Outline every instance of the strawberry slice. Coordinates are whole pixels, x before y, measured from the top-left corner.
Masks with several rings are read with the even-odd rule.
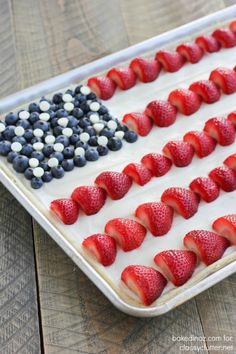
[[[168,101],[179,110],[179,112],[185,115],[190,115],[196,112],[200,107],[201,103],[201,99],[199,95],[192,91],[187,89],[176,89],[169,94]]]
[[[172,187],[167,189],[163,192],[163,193],[161,197],[161,201],[167,205],[173,208],[175,211],[186,219],[187,219],[193,216],[197,211],[198,210],[199,198],[194,192],[188,189],[177,187]]]
[[[226,48],[230,48],[235,46],[236,44],[236,39],[234,34],[231,30],[227,29],[223,29],[219,28],[221,29],[216,29],[212,34],[213,37],[219,42],[222,47]]]
[[[161,271],[164,276],[171,282],[176,286],[181,286],[189,280],[193,273],[197,264],[197,258],[194,252],[185,250],[169,250],[158,253],[154,258],[154,261]]]
[[[121,278],[128,288],[137,295],[142,303],[147,306],[152,304],[161,294],[166,286],[167,282],[161,273],[152,268],[141,265],[130,265],[124,269],[121,275]]]
[[[210,104],[215,102],[219,100],[221,95],[221,92],[217,86],[213,81],[209,80],[200,80],[202,81],[198,81],[190,85],[189,90],[193,91],[194,92],[200,96],[204,102]]]
[[[158,60],[166,72],[175,72],[177,71],[184,65],[185,61],[185,60],[182,55],[181,56],[178,52],[174,52],[166,50],[162,50],[158,52],[157,51],[155,58],[157,60]]]
[[[145,110],[145,114],[152,118],[155,124],[160,127],[167,127],[171,125],[175,122],[176,118],[177,112],[176,108],[170,103],[168,101],[160,100],[154,100],[148,104]]]
[[[236,172],[226,166],[221,166],[214,169],[209,173],[209,177],[217,184],[221,187],[220,188],[226,192],[230,192],[235,190],[236,188]]]
[[[153,176],[159,177],[165,175],[170,169],[172,165],[172,163],[170,159],[163,155],[155,153],[150,153],[146,155],[141,159],[141,163],[147,167],[151,172]]]
[[[232,21],[229,25],[229,29],[233,32],[235,33],[236,31],[236,20]]]
[[[203,56],[204,53],[202,49],[195,43],[187,43],[179,45],[176,49],[176,51],[181,55],[189,62],[193,64],[194,64],[200,61]]]
[[[150,132],[152,128],[153,124],[153,120],[144,113],[134,112],[133,113],[129,113],[124,115],[123,120],[122,120],[124,124],[126,124],[130,129],[134,131],[141,136],[147,136]]]
[[[214,83],[220,87],[225,94],[231,94],[235,92],[236,92],[236,72],[233,70],[226,68],[221,67],[212,71],[209,77],[209,79],[213,81]]]
[[[206,202],[209,203],[213,201],[218,198],[220,190],[217,184],[211,179],[207,177],[198,177],[191,182],[189,186],[191,190],[197,194],[199,194],[202,199]]]
[[[77,187],[73,192],[71,196],[71,197],[83,210],[86,215],[92,215],[98,213],[105,203],[106,198],[106,194],[105,190],[99,187],[93,186],[80,186],[82,187]]]
[[[158,76],[160,72],[161,68],[159,62],[154,59],[150,59],[138,57],[138,58],[133,59],[130,64],[130,68],[135,72],[140,81],[144,82],[145,83],[154,81]]]
[[[229,241],[224,238],[213,232],[204,230],[193,230],[186,234],[184,238],[184,246],[190,250],[196,253],[199,258],[207,265],[209,265],[215,262],[221,258],[227,247],[229,247]]]
[[[183,167],[188,166],[191,162],[193,158],[194,154],[194,149],[190,143],[183,141],[170,141],[164,146],[163,150],[162,150],[165,155],[172,160],[176,167]]]
[[[117,251],[116,248],[116,243],[114,239],[108,235],[104,234],[93,234],[85,239],[82,244],[83,246],[86,250],[91,256],[95,257],[98,262],[105,266],[108,266],[114,263],[116,256]]]
[[[113,68],[107,73],[107,77],[111,79],[121,90],[127,90],[134,86],[136,82],[136,76],[134,72],[131,68]]]
[[[100,187],[104,189],[110,197],[111,199],[116,200],[123,198],[127,193],[129,190],[132,184],[132,178],[123,173],[109,171],[105,171],[100,174],[96,177],[95,184]]]
[[[233,154],[229,156],[224,160],[224,164],[228,167],[236,172],[236,154]]]
[[[213,222],[212,227],[214,231],[215,231],[224,237],[228,239],[231,244],[236,245],[236,214],[229,214],[231,215],[227,215],[220,217]]]
[[[219,42],[212,36],[208,35],[204,35],[199,37],[195,39],[195,41],[198,46],[202,48],[203,51],[210,53],[216,52],[220,50],[221,46]]]
[[[228,119],[234,126],[236,129],[236,112],[234,112],[230,113],[227,117],[227,121]]]
[[[141,186],[145,185],[146,184],[151,180],[152,176],[152,174],[150,170],[144,165],[137,163],[130,163],[123,169],[123,173],[124,173],[128,176],[130,176],[133,180],[135,182]]]
[[[210,119],[206,122],[204,127],[204,131],[218,142],[220,145],[225,146],[231,145],[234,142],[235,138],[235,129],[233,124],[228,120],[224,118],[220,118],[216,117]]]
[[[79,214],[79,207],[77,203],[70,198],[63,198],[61,199],[57,199],[52,201],[50,205],[50,209],[64,224],[69,225],[73,224],[77,221]]]
[[[139,223],[131,219],[123,218],[116,218],[109,221],[108,222],[105,227],[105,233],[109,235],[114,238],[123,251],[127,252],[135,249],[139,247],[142,243],[145,237],[146,233],[146,229]]]
[[[93,77],[88,80],[87,84],[96,95],[97,96],[101,99],[106,100],[110,99],[113,95],[115,91],[116,87],[116,84],[108,77]]]
[[[166,204],[159,202],[152,202],[150,203],[146,203],[142,204],[137,208],[135,212],[135,216],[147,227],[154,236],[162,236],[166,234],[170,229],[172,225],[173,217],[173,209],[166,205]]]
[[[184,136],[183,140],[188,143],[192,145],[195,151],[195,152],[199,158],[203,158],[207,156],[212,153],[215,149],[216,145],[216,141],[213,138],[203,131],[191,131],[187,133]]]

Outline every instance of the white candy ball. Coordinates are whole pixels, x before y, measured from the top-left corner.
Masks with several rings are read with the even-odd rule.
[[[58,159],[54,157],[52,159],[51,157],[48,161],[48,165],[50,168],[57,167],[59,163]]]
[[[21,111],[19,114],[19,118],[25,120],[29,118],[30,117],[30,113],[28,111],[24,110],[25,111]]]
[[[62,134],[66,136],[67,137],[71,137],[73,134],[73,130],[70,128],[65,128],[62,130]]]
[[[87,95],[91,93],[91,91],[89,87],[87,86],[83,86],[80,88],[80,92],[84,95]]]
[[[81,147],[77,147],[74,152],[75,156],[84,156],[85,154],[85,150]]]
[[[22,145],[18,142],[13,142],[11,145],[11,150],[15,152],[20,152],[22,149]]]
[[[64,105],[64,109],[69,112],[71,112],[74,108],[74,104],[71,102],[66,102]]]
[[[120,139],[121,141],[123,138],[125,133],[122,131],[117,131],[116,133],[115,131],[115,135],[114,133],[115,137],[116,137]]]
[[[18,136],[23,136],[25,132],[24,128],[21,126],[17,126],[14,131],[15,135]]]
[[[34,130],[33,133],[35,137],[39,137],[39,138],[43,137],[44,133],[45,132],[41,129],[38,128]]]
[[[63,93],[62,100],[65,102],[72,102],[73,100],[73,98],[71,94],[67,93],[65,93],[64,95]]]
[[[104,126],[104,124],[102,123],[95,123],[93,126],[93,127],[96,131],[96,132],[100,133],[99,132],[103,130]]]
[[[87,133],[85,132],[80,134],[80,139],[82,142],[86,142],[90,139],[90,135]]]
[[[91,114],[89,118],[92,124],[98,123],[100,119],[98,115],[96,114]]]
[[[48,101],[42,101],[39,103],[39,107],[42,112],[48,111],[50,107],[50,105]]]
[[[97,140],[98,144],[98,145],[105,146],[106,146],[108,142],[108,138],[105,136],[99,136]]]
[[[39,163],[39,160],[35,158],[30,158],[29,161],[29,165],[31,168],[35,168],[38,167]]]
[[[57,122],[60,126],[65,127],[67,126],[69,121],[68,120],[67,118],[63,117],[61,118],[59,118]]]
[[[45,112],[43,114],[42,112],[39,116],[39,119],[43,121],[47,121],[51,118],[50,117],[49,113]]]
[[[107,127],[112,130],[116,130],[117,126],[117,124],[114,120],[110,120],[107,124]]]
[[[33,144],[33,146],[34,150],[39,151],[40,151],[44,148],[44,144],[41,142],[37,142]]]
[[[54,144],[54,150],[57,152],[62,152],[64,149],[64,145],[61,143],[58,143]]]
[[[33,169],[33,172],[34,176],[39,178],[43,176],[44,174],[44,169],[41,167],[37,167]]]
[[[4,132],[5,130],[5,125],[2,123],[0,123],[0,133]]]
[[[56,140],[55,136],[51,135],[49,135],[45,137],[45,142],[48,144],[54,144],[55,140]]]
[[[97,102],[92,102],[89,107],[91,111],[95,111],[95,112],[99,110],[100,108],[100,104]]]

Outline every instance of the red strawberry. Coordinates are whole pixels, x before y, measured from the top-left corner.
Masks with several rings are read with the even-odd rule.
[[[130,68],[135,72],[140,81],[145,82],[145,83],[154,81],[158,76],[161,69],[161,67],[159,63],[154,59],[150,59],[138,57],[138,58],[133,59],[130,64]]]
[[[221,95],[221,92],[217,86],[213,81],[209,80],[200,80],[202,81],[198,81],[190,85],[189,89],[197,94],[201,97],[203,101],[209,104],[213,103],[219,100]]]
[[[228,120],[224,118],[211,118],[206,122],[204,127],[204,131],[217,141],[220,145],[225,146],[229,145],[233,143],[235,139],[235,130],[233,124]]]
[[[149,117],[144,113],[132,112],[134,113],[129,113],[124,115],[123,119],[123,123],[127,125],[130,129],[134,131],[141,136],[147,136],[151,130],[153,125],[153,122],[151,118]]]
[[[189,186],[192,191],[200,195],[200,196],[205,202],[209,203],[215,200],[219,195],[220,190],[217,184],[211,179],[207,177],[198,177],[191,182]]]
[[[166,250],[168,251],[163,251],[159,253],[154,257],[154,261],[161,271],[166,278],[176,286],[180,286],[187,282],[192,275],[194,271],[197,264],[197,258],[194,252],[185,250]]]
[[[214,169],[209,173],[209,177],[216,183],[220,186],[220,188],[226,192],[230,192],[235,190],[236,188],[236,172],[230,169],[229,167],[225,166],[221,166]]]
[[[195,43],[186,43],[179,45],[176,49],[176,51],[180,54],[188,61],[193,64],[199,62],[201,59],[203,55],[203,50]]]
[[[170,159],[163,155],[155,153],[150,153],[146,155],[141,159],[141,163],[147,167],[151,172],[153,176],[159,177],[165,175],[170,169],[172,165],[172,163]]]
[[[166,234],[170,229],[172,225],[173,217],[173,209],[166,205],[166,204],[159,202],[152,202],[150,203],[146,203],[142,204],[137,208],[135,212],[135,216],[147,227],[154,236],[162,236]]]
[[[58,217],[59,217],[62,222],[67,225],[69,225],[73,224],[77,221],[79,214],[79,208],[78,204],[71,199],[69,198],[63,198],[61,199],[57,199],[51,202],[50,206],[50,210]]]
[[[227,68],[223,68],[221,67],[212,71],[209,77],[209,79],[213,81],[214,83],[220,87],[225,94],[231,94],[235,92],[236,90],[236,72],[233,70]]]
[[[236,112],[234,112],[230,113],[227,117],[227,121],[228,119],[234,126],[236,129]]]
[[[130,163],[123,169],[123,173],[127,174],[126,175],[131,177],[134,181],[135,182],[141,186],[145,185],[146,184],[151,180],[152,176],[152,174],[148,168],[144,165],[137,163]]]
[[[207,265],[209,265],[215,262],[222,257],[222,256],[229,244],[228,240],[224,238],[213,232],[208,231],[204,230],[193,230],[186,234],[184,238],[184,246],[190,250],[196,253],[199,258]]]
[[[236,20],[232,21],[229,25],[229,29],[233,32],[236,32]]]
[[[234,34],[231,30],[227,29],[216,29],[212,34],[213,37],[219,42],[222,47],[227,48],[234,47],[236,44],[236,39]]]
[[[163,67],[165,71],[170,72],[175,72],[177,71],[184,65],[185,61],[185,60],[182,55],[181,56],[178,52],[174,52],[166,50],[162,50],[158,52],[157,51],[155,58],[155,59],[159,61]]]
[[[184,136],[183,140],[186,142],[190,143],[193,147],[198,157],[201,158],[205,157],[212,153],[214,150],[216,145],[216,141],[213,138],[203,131],[191,131],[187,133]]]
[[[106,194],[105,190],[99,187],[93,186],[80,186],[82,187],[77,187],[73,192],[71,196],[72,199],[79,204],[79,205],[83,210],[85,214],[90,215],[96,214],[102,208],[105,203],[106,198]]]
[[[117,251],[116,248],[116,243],[114,239],[108,235],[104,234],[95,234],[88,237],[84,240],[82,244],[85,249],[93,256],[97,259],[97,261],[105,266],[108,266],[114,263],[116,256]]]
[[[212,36],[208,35],[205,35],[198,37],[195,41],[197,45],[203,49],[203,51],[210,53],[216,52],[220,50],[220,43]]]
[[[179,112],[185,115],[190,115],[196,112],[200,107],[201,103],[201,99],[199,95],[192,91],[185,89],[176,89],[169,94],[168,101],[179,110]]]
[[[232,215],[227,215],[220,217],[213,222],[212,227],[214,231],[215,231],[229,240],[231,244],[236,245],[236,214],[230,214]]]
[[[110,78],[105,76],[106,77],[93,77],[88,80],[87,84],[96,95],[101,99],[106,100],[110,99],[113,95],[115,91],[116,87],[116,84]]]
[[[192,146],[192,145],[187,142],[183,141],[170,141],[164,146],[163,150],[162,150],[165,155],[170,158],[177,167],[183,167],[188,166],[191,162],[193,158],[194,154],[194,150]]]
[[[136,76],[134,72],[131,68],[112,68],[107,74],[108,78],[109,78],[122,90],[127,90],[134,86],[136,82]]]
[[[169,103],[168,101],[160,100],[154,100],[148,104],[145,110],[145,114],[152,118],[155,124],[160,127],[167,127],[171,125],[175,122],[176,118],[177,112],[176,108]]]
[[[128,192],[132,184],[132,180],[130,177],[123,173],[109,171],[105,171],[100,174],[95,180],[95,184],[104,189],[110,197],[111,199],[116,200],[123,198],[126,193]]]
[[[116,218],[109,221],[108,222],[105,227],[105,233],[113,237],[122,249],[125,252],[133,250],[139,247],[142,243],[145,237],[146,233],[146,229],[139,223],[131,219],[120,218]]]
[[[224,164],[228,167],[236,172],[236,154],[233,154],[229,156],[224,160]]]
[[[152,268],[141,265],[130,265],[125,268],[121,274],[121,278],[128,288],[137,295],[142,303],[147,306],[152,304],[161,294],[167,283],[166,279],[165,279],[161,273]]]
[[[193,216],[197,211],[198,210],[199,198],[194,192],[188,189],[177,187],[171,187],[173,188],[169,188],[164,191],[161,197],[161,201],[174,209],[177,213],[181,215],[186,219],[187,219]]]

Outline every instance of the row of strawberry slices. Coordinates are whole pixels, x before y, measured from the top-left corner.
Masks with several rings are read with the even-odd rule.
[[[113,95],[117,86],[122,90],[127,90],[135,85],[137,78],[142,82],[146,83],[154,81],[158,76],[162,68],[167,72],[176,72],[183,66],[186,61],[193,64],[199,62],[205,53],[211,53],[219,51],[221,47],[226,48],[230,48],[236,46],[236,37],[235,20],[230,25],[230,29],[217,29],[210,35],[204,35],[197,38],[194,42],[182,44],[177,47],[175,51],[162,50],[156,53],[155,59],[150,59],[139,57],[132,60],[128,68],[114,68],[109,71],[106,76],[93,77],[88,80],[87,84],[96,94],[100,98],[104,100],[110,99]]]

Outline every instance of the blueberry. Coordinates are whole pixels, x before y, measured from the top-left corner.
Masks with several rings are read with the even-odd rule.
[[[122,142],[119,138],[113,137],[114,138],[110,138],[108,141],[107,147],[112,151],[117,151],[121,149],[122,147]]]
[[[40,161],[40,162],[44,160],[44,154],[42,152],[38,151],[33,151],[31,155],[32,159],[33,158],[39,159],[37,160]]]
[[[87,118],[82,118],[78,123],[79,127],[83,128],[83,129],[91,125],[91,123],[89,119]]]
[[[97,141],[97,137],[95,136],[93,136],[89,139],[88,144],[91,146],[97,146],[98,145]]]
[[[67,111],[66,111],[63,109],[59,109],[56,113],[56,117],[58,118],[67,117],[68,115]]]
[[[42,161],[41,163],[40,161],[39,167],[43,168],[44,171],[48,171],[49,170],[49,166],[48,166],[47,162]]]
[[[68,123],[67,127],[72,128],[77,126],[78,122],[78,121],[75,117],[71,116],[68,116]]]
[[[78,85],[74,90],[75,95],[76,94],[80,94],[80,90],[83,85]]]
[[[12,140],[12,142],[18,142],[22,145],[25,145],[27,143],[25,138],[21,136],[15,136]]]
[[[0,144],[0,155],[5,156],[9,155],[8,154],[11,150],[11,143],[7,141],[1,141]]]
[[[40,129],[44,132],[47,132],[49,130],[49,126],[48,122],[39,120],[40,121],[35,122],[33,126],[33,129]]]
[[[24,175],[26,179],[30,180],[34,177],[33,170],[33,169],[29,167],[24,171]]]
[[[79,100],[76,98],[75,97],[73,104],[74,102],[74,107],[77,108],[79,108],[80,104]]]
[[[95,93],[91,92],[91,93],[87,95],[87,99],[90,100],[96,100],[96,98],[97,98]]]
[[[52,144],[45,144],[42,150],[43,153],[45,157],[49,157],[54,151],[54,148]]]
[[[25,144],[22,149],[21,152],[21,154],[27,156],[27,157],[31,157],[32,154],[34,150],[32,145],[30,144]]]
[[[34,112],[38,112],[39,114],[40,110],[39,105],[37,103],[33,102],[34,103],[30,103],[28,107],[28,111],[31,113]]]
[[[53,97],[52,99],[53,103],[58,104],[62,102],[62,93],[56,93]]]
[[[31,187],[34,189],[38,189],[42,187],[44,182],[43,181],[42,179],[37,177],[33,177],[31,181]]]
[[[101,105],[98,111],[99,114],[102,115],[109,113],[108,112],[107,106],[106,108],[104,105]]]
[[[51,119],[50,124],[51,128],[54,128],[59,124],[57,123],[58,119],[59,118],[55,117]]]
[[[63,127],[60,126],[56,126],[53,130],[53,134],[56,136],[62,135]]]
[[[128,131],[125,132],[124,138],[127,142],[132,143],[136,142],[138,138],[137,134],[133,131],[128,130]]]
[[[89,134],[91,136],[89,137],[96,136],[96,130],[91,126],[89,126],[85,128],[84,131],[85,132]]]
[[[15,157],[13,161],[13,168],[14,168],[16,172],[22,173],[27,169],[29,165],[29,161],[28,157],[21,155],[19,155]]]
[[[104,113],[102,119],[107,122],[113,119],[111,115],[109,113],[105,113],[105,115]]]
[[[78,126],[72,128],[74,134],[80,134],[82,131],[82,129]]]
[[[64,167],[58,166],[57,167],[53,167],[51,170],[52,176],[58,179],[62,178],[64,176],[65,172],[63,168]]]
[[[24,128],[25,129],[29,129],[30,127],[30,122],[27,120],[21,120],[21,119],[17,121],[16,126],[20,126]]]
[[[119,122],[117,127],[116,131],[120,131],[127,132],[129,130],[127,126],[124,125]]]
[[[63,154],[65,159],[70,159],[74,157],[74,148],[69,146],[70,147],[66,147],[63,151]]]
[[[107,147],[108,146],[99,146],[98,145],[97,150],[100,156],[104,156],[108,154],[109,150]]]
[[[76,148],[79,147],[81,147],[85,150],[89,149],[88,148],[88,144],[84,142],[80,141],[79,140],[76,144]]]
[[[63,160],[61,164],[61,165],[65,171],[72,171],[74,168],[74,163],[73,159],[66,159],[68,160]]]
[[[33,112],[30,114],[29,121],[32,125],[33,124],[37,121],[39,120],[39,113],[37,112]]]
[[[15,126],[11,125],[9,125],[9,127],[8,125],[2,134],[3,138],[6,140],[11,141],[12,139],[15,135]]]
[[[33,138],[34,137],[33,132],[31,129],[27,129],[25,132],[24,136],[23,136],[26,140],[26,141],[30,142]]]
[[[5,121],[6,125],[12,125],[16,124],[16,123],[18,119],[18,118],[17,114],[16,114],[12,112],[8,113],[5,117]]]
[[[108,129],[109,128],[105,128],[100,132],[100,136],[106,136],[108,139],[113,137],[114,136],[114,132],[113,131]]]
[[[34,137],[31,141],[31,145],[32,144],[39,142],[42,142],[42,138],[38,137]]]
[[[43,182],[47,182],[46,183],[50,182],[53,178],[52,173],[49,171],[45,171],[44,175],[42,177]]]
[[[81,110],[85,113],[89,112],[90,110],[90,108],[87,102],[88,101],[83,101],[80,105]]]
[[[50,157],[51,158],[55,157],[59,162],[60,164],[64,159],[64,155],[60,152],[55,152],[51,154]]]
[[[12,163],[15,157],[19,155],[17,152],[11,151],[10,151],[7,156],[7,161],[10,163]]]
[[[87,162],[85,158],[86,157],[81,156],[78,156],[74,157],[74,165],[77,167],[81,167],[85,166]]]
[[[70,138],[70,143],[73,145],[77,143],[80,139],[79,135],[77,134],[73,134]]]
[[[98,152],[96,152],[98,151],[92,148],[88,148],[85,152],[85,157],[87,161],[94,161],[98,160],[99,156]]]
[[[58,135],[55,142],[58,143],[62,143],[65,147],[69,146],[70,140],[69,142],[69,138],[63,135],[59,135],[59,137]]]
[[[77,99],[80,103],[81,105],[82,102],[86,102],[87,100],[86,96],[82,94],[78,94],[80,95],[77,95]]]
[[[54,104],[52,104],[50,109],[47,113],[50,115],[50,119],[54,119],[52,118],[56,117],[57,106]]]

